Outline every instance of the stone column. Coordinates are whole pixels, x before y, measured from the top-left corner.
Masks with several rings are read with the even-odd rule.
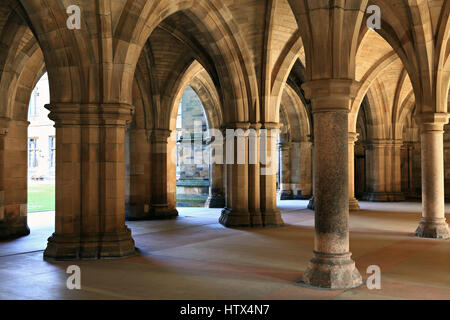
[[[126,208],[126,216],[127,220],[146,220],[151,218],[150,212],[151,200],[151,181],[152,177],[151,170],[151,132],[145,129],[135,129],[133,128],[129,130],[129,155],[130,159],[129,168],[129,188],[130,192]]]
[[[358,201],[355,197],[355,168],[354,164],[355,154],[354,150],[356,141],[358,140],[358,134],[354,132],[349,132],[348,137],[349,135],[348,144],[348,156],[349,178],[349,211],[359,211],[360,207]]]
[[[416,231],[416,237],[445,239],[450,237],[449,229],[445,216],[444,170],[444,152],[443,143],[444,125],[448,123],[448,114],[433,114],[431,115],[426,115],[420,118],[421,143],[422,161],[422,219]]]
[[[411,156],[410,147],[411,149],[411,143],[405,141],[401,148],[401,178],[402,192],[407,195],[409,195],[411,189],[410,188],[410,183],[411,179],[410,170],[412,164],[410,156]]]
[[[2,121],[0,128],[0,239],[5,239],[4,235],[2,235],[4,227],[7,227],[3,224],[5,223],[4,206],[4,172],[5,156],[4,158],[5,152],[4,153],[5,143],[5,137],[7,133],[7,127],[6,129],[7,122],[3,123],[2,119],[0,119],[0,121]]]
[[[281,212],[277,208],[277,191],[276,184],[278,164],[277,142],[280,125],[276,123],[263,123],[262,130],[260,137],[260,146],[261,154],[260,152],[261,171],[261,207],[263,226],[282,226],[284,223],[281,216]]]
[[[412,176],[413,187],[413,191],[412,195],[415,199],[420,200],[422,199],[422,162],[421,143],[419,140],[418,142],[414,142],[413,153],[413,157],[412,155],[413,161],[412,159],[413,163],[412,169],[414,173]]]
[[[249,200],[249,177],[248,154],[248,136],[246,132],[250,127],[250,123],[237,123],[228,125],[224,131],[225,141],[224,139],[225,148],[224,152],[225,156],[226,202],[226,206],[221,215],[219,222],[226,227],[247,227],[252,226],[248,204]]]
[[[51,112],[49,116],[55,122],[56,132],[56,201],[55,232],[49,241],[43,257],[52,260],[68,260],[114,258],[135,255],[134,241],[131,236],[131,231],[125,226],[125,137],[126,123],[130,121],[133,107],[128,105],[106,104],[96,105],[56,104],[46,106]]]
[[[355,94],[354,82],[350,80],[316,80],[304,84],[306,96],[312,100],[314,123],[314,187],[315,209],[315,238],[314,255],[303,277],[305,283],[311,286],[336,289],[357,287],[362,284],[362,279],[349,252],[349,196],[348,151],[348,119],[351,102]]]
[[[366,158],[367,162],[366,171],[366,191],[364,197],[365,200],[372,201],[382,201],[382,195],[385,194],[385,172],[384,163],[385,140],[374,140],[367,142],[366,148]]]
[[[149,219],[171,219],[178,216],[178,212],[176,209],[176,186],[174,188],[169,181],[170,169],[171,165],[168,161],[172,161],[171,156],[171,148],[169,145],[169,139],[171,136],[171,131],[164,129],[156,129],[152,131],[151,139],[152,145],[151,149],[152,155],[151,163],[152,177],[152,181],[151,206]]]
[[[278,146],[280,151],[280,157],[281,177],[280,192],[279,196],[280,200],[293,200],[294,197],[291,185],[291,151],[292,143],[284,141],[280,142]]]
[[[209,149],[209,168],[210,172],[209,176],[210,184],[209,192],[209,196],[205,204],[205,208],[225,208],[224,174],[224,146],[223,135],[218,129],[214,129],[210,131],[214,133],[213,137],[208,137]],[[220,134],[220,137],[215,136]]]
[[[315,178],[314,174],[315,158],[315,145],[313,141],[312,143],[312,191],[312,195],[310,199],[309,200],[307,208],[311,210],[315,210],[315,197],[314,193],[315,187]]]
[[[250,223],[252,227],[260,227],[264,226],[262,211],[263,202],[265,199],[264,191],[266,182],[264,178],[260,176],[262,170],[260,161],[261,153],[261,124],[255,123],[250,125],[248,136],[248,181],[249,185],[248,196],[248,206],[250,217]]]
[[[297,200],[301,199],[302,192],[301,179],[302,179],[301,175],[303,167],[301,161],[301,143],[296,141],[292,141],[291,146],[291,151],[290,155],[291,161],[290,172],[291,170],[291,187],[293,194],[293,198]]]
[[[408,148],[408,182],[409,180],[408,187],[408,195],[411,196],[414,192],[413,172],[414,165],[413,163],[414,149],[414,145],[412,144],[410,144]]]
[[[0,153],[2,153],[2,159],[0,159],[0,164],[3,168],[2,186],[3,194],[3,220],[0,224],[0,239],[15,238],[28,235],[30,231],[27,224],[28,180],[28,155],[27,151],[28,143],[28,130],[29,122],[21,120],[12,120],[2,119],[2,128],[8,128],[2,130],[0,146]]]
[[[223,186],[223,164],[219,164],[211,163],[210,166],[210,183],[209,196],[204,207],[209,208],[225,208],[225,200]]]
[[[390,182],[388,191],[393,201],[402,201],[406,200],[405,194],[402,191],[402,183],[401,160],[401,156],[402,152],[401,149],[403,145],[403,140],[393,140],[391,148],[391,156],[390,160],[387,160],[391,162],[390,171]]]
[[[300,192],[294,195],[295,199],[306,200],[311,198],[313,192],[312,189],[312,143],[308,137],[305,141],[300,142]]]

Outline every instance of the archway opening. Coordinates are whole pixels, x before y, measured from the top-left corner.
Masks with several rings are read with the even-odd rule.
[[[45,73],[37,83],[31,95],[29,104],[28,119],[29,122],[27,140],[27,162],[28,166],[27,177],[27,187],[29,223],[30,228],[36,225],[51,224],[53,219],[53,213],[55,209],[55,179],[56,157],[56,132],[54,126],[54,122],[48,118],[49,111],[44,106],[50,102],[49,82],[47,73]]]
[[[177,132],[177,165],[176,169],[177,185],[177,207],[204,207],[210,193],[211,172],[209,162],[209,154],[210,152],[208,134],[208,124],[204,108],[200,99],[194,90],[189,85],[184,92],[178,109],[177,122],[176,128]]]

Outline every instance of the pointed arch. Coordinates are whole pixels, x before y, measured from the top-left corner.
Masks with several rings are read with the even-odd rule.
[[[220,83],[222,103],[227,105],[232,111],[226,122],[249,121],[256,121],[260,119],[252,119],[255,114],[255,109],[258,104],[258,89],[255,71],[250,67],[251,56],[230,11],[220,0],[203,0],[141,1],[135,1],[129,0],[123,10],[115,32],[115,42],[114,46],[115,58],[115,65],[136,65],[141,49],[155,28],[166,18],[177,12],[182,11],[191,19],[207,38],[213,52],[213,58],[217,68]]]

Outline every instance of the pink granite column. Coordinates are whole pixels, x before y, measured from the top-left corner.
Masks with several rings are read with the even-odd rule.
[[[349,205],[348,142],[348,119],[351,102],[355,92],[355,88],[352,81],[346,80],[319,80],[305,83],[304,87],[307,97],[312,101],[314,120],[314,187],[315,209],[315,236],[314,255],[303,277],[305,283],[312,286],[335,289],[341,288],[353,288],[362,284],[362,277],[356,268],[349,249]]]

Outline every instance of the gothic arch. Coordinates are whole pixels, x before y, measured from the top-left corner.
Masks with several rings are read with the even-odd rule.
[[[304,141],[308,141],[309,137],[311,134],[311,128],[308,113],[302,101],[296,92],[292,88],[288,83],[284,90],[281,103],[281,107],[286,115],[285,119],[287,120],[289,129],[289,136],[292,141],[299,142]]]
[[[415,94],[419,113],[446,113],[449,82],[449,66],[445,62],[449,56],[447,48],[448,42],[450,5],[447,1],[436,4],[441,6],[440,10],[430,10],[432,5],[429,0],[420,0],[408,1],[404,0],[386,1],[374,0],[370,2],[377,5],[382,9],[382,28],[376,31],[389,42],[401,59],[411,79]]]
[[[215,0],[188,1],[184,0],[170,1],[139,1],[139,3],[129,0],[124,8],[115,35],[121,41],[116,41],[115,50],[117,58],[114,62],[121,64],[133,65],[137,63],[138,54],[153,31],[164,19],[182,10],[198,27],[211,45],[212,55],[218,71],[221,88],[228,88],[221,91],[223,101],[233,112],[226,116],[225,122],[241,122],[250,120],[250,114],[256,114],[252,111],[256,107],[258,94],[255,72],[250,67],[250,57],[247,51],[245,42],[239,36],[238,28],[226,6]],[[141,28],[144,24],[146,28]]]
[[[194,61],[181,75],[175,87],[173,87],[173,91],[170,95],[172,98],[168,106],[170,107],[170,118],[164,120],[165,127],[175,131],[175,126],[178,110],[182,96],[187,87],[191,86],[194,90],[202,103],[206,116],[209,128],[219,129],[223,124],[223,112],[218,93],[211,78],[199,62]]]

